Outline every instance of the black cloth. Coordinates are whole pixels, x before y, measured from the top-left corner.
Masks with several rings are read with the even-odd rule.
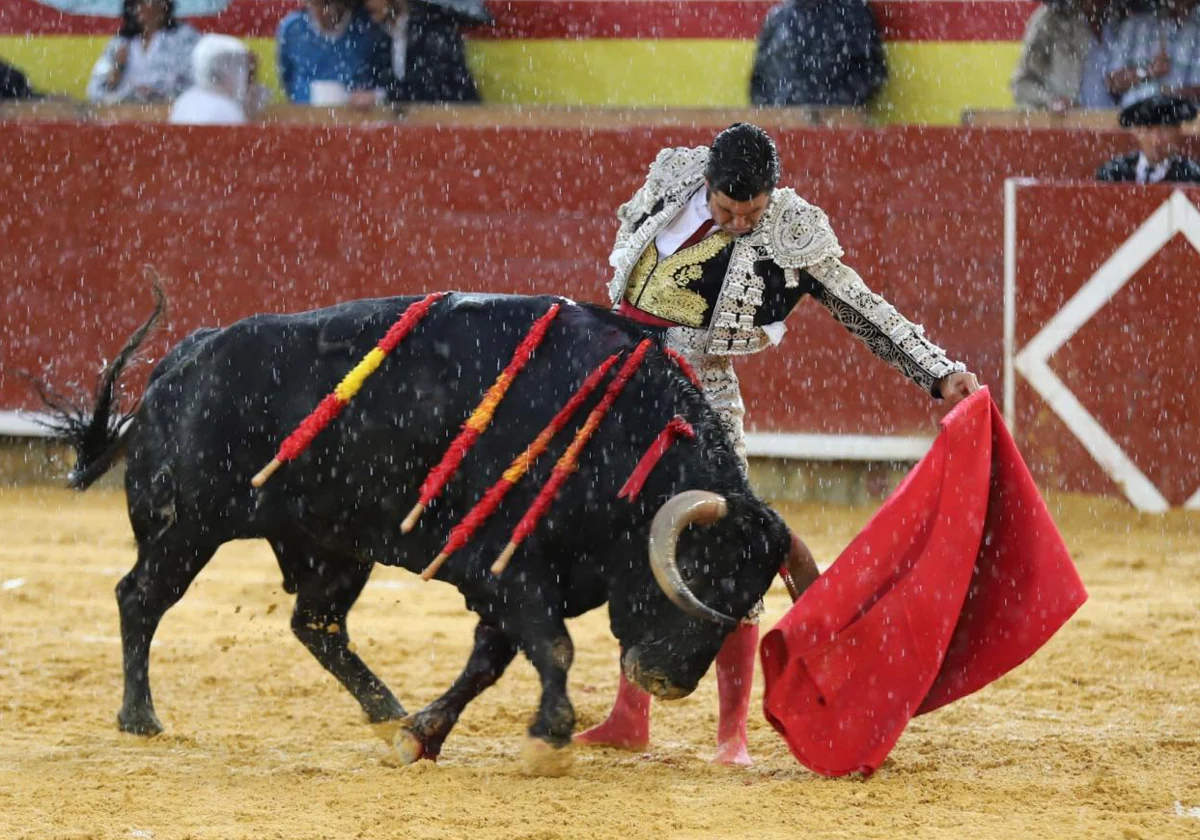
[[[750,86],[750,100],[757,105],[863,106],[878,92],[888,77],[882,40],[876,20],[865,0],[787,0],[769,11],[759,35]]]
[[[25,75],[14,67],[0,60],[0,100],[39,98],[29,84]]]
[[[410,4],[407,31],[407,46],[404,77],[397,79],[393,67],[391,38],[380,39],[379,53],[374,60],[378,87],[383,88],[389,102],[478,102],[480,98],[474,80],[466,63],[465,46],[460,30],[459,18],[449,11],[421,2],[414,2]]]
[[[1102,165],[1097,171],[1096,179],[1106,182],[1136,182],[1137,163],[1139,158],[1138,151],[1114,157]],[[1179,183],[1200,183],[1200,163],[1184,157],[1176,156],[1171,158],[1166,177],[1162,183],[1172,182]]]

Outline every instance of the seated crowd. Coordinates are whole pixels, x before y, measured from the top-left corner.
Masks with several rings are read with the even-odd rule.
[[[1044,0],[1027,23],[1023,47],[1011,84],[1015,106],[1023,110],[1119,109],[1120,124],[1133,130],[1139,151],[1112,159],[1097,172],[1101,179],[1143,182],[1200,180],[1200,167],[1181,156],[1182,124],[1194,119],[1200,94],[1200,0]],[[283,18],[277,28],[277,62],[282,91],[290,103],[367,108],[386,103],[480,101],[467,61],[462,27],[492,22],[482,0],[309,0]],[[86,90],[89,100],[99,104],[172,102],[171,122],[237,124],[253,119],[272,94],[258,81],[256,57],[241,40],[223,35],[203,35],[176,17],[175,0],[124,0],[121,26],[96,63]],[[864,107],[878,94],[888,77],[881,29],[868,0],[784,0],[769,10],[760,30],[748,87],[752,105]],[[38,96],[18,70],[0,62],[0,98],[30,98]]]
[[[455,4],[453,11],[430,0],[306,0],[305,5],[284,17],[277,30],[277,55],[280,84],[287,99],[293,103],[368,107],[383,103],[479,101],[479,96],[467,63],[461,27],[491,21],[483,5]],[[247,122],[270,101],[270,91],[258,82],[257,60],[245,43],[229,35],[202,34],[176,17],[175,0],[124,0],[120,27],[95,64],[87,86],[87,100],[100,105],[172,103],[171,122],[233,124]],[[37,94],[17,69],[2,64],[3,98],[37,98]]]
[[[1015,104],[1020,108],[1064,111],[1072,107],[1111,109],[1126,108],[1152,96],[1169,96],[1190,100],[1200,97],[1200,0],[1047,0],[1029,19],[1019,62],[1011,84]]]
[[[383,102],[474,102],[480,98],[467,63],[462,27],[492,22],[482,0],[306,0],[302,7],[286,15],[277,28],[277,59],[281,87],[289,102],[368,105]],[[1155,94],[1200,99],[1200,0],[1044,0],[1028,21],[1021,54],[1011,84],[1014,103],[1021,109],[1121,109]],[[784,0],[769,10],[759,32],[749,84],[752,105],[865,107],[880,91],[888,77],[881,27],[868,0]],[[193,82],[192,54],[202,35],[176,17],[175,0],[124,0],[120,28],[96,62],[86,91],[93,103],[171,102]],[[4,65],[5,98],[35,95],[15,69]],[[256,66],[251,56],[247,90],[255,92]]]

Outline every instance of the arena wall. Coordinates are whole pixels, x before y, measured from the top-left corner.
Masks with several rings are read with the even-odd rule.
[[[469,31],[468,59],[489,102],[605,106],[735,107],[745,105],[756,34],[773,0],[492,0],[489,4],[498,24]],[[879,122],[956,124],[963,110],[1012,107],[1008,81],[1017,60],[1024,23],[1037,5],[1029,0],[873,0],[885,38],[891,80],[870,111]],[[6,0],[0,7],[0,55],[25,69],[40,88],[82,98],[90,69],[116,26],[111,18],[64,15],[33,0]],[[224,14],[192,20],[201,30],[226,32],[246,38],[259,57],[264,82],[278,92],[273,38],[276,25],[298,0],[234,0]]]
[[[150,308],[143,266],[154,265],[169,281],[173,302],[170,326],[156,343],[156,352],[198,326],[224,324],[258,311],[306,309],[354,297],[414,293],[446,288],[566,294],[579,300],[602,301],[616,206],[636,188],[648,163],[662,146],[699,144],[711,139],[711,129],[661,128],[610,129],[286,126],[209,129],[143,124],[28,123],[0,125],[0,219],[5,245],[0,257],[6,304],[0,310],[0,410],[37,407],[19,369],[42,372],[58,385],[86,384]],[[871,284],[991,385],[998,401],[1005,388],[1004,181],[1011,176],[1051,179],[1088,179],[1098,162],[1130,142],[1114,133],[894,127],[862,130],[790,129],[777,131],[787,181],[830,214],[852,264]],[[830,459],[916,460],[935,431],[936,406],[853,340],[811,300],[793,315],[782,347],[741,362],[754,452],[770,455]],[[1103,472],[1080,464],[1079,445],[1061,441],[1061,428],[1040,445],[1039,478],[1054,486],[1107,491],[1120,489]],[[1091,191],[1096,206],[1142,190],[1110,187]],[[1073,206],[1046,229],[1053,234],[1067,218],[1086,227],[1088,215]],[[1117,245],[1125,234],[1109,214],[1102,226]],[[1103,243],[1086,238],[1085,254],[1102,261]],[[1086,279],[1063,272],[1060,294]],[[1190,478],[1171,479],[1173,500]]]
[[[1061,486],[1119,493],[1144,512],[1162,512],[1175,505],[1200,510],[1200,391],[1193,386],[1200,360],[1193,309],[1200,266],[1200,189],[1170,186],[1114,188],[1099,184],[1015,183],[1008,188],[1008,313],[1006,404],[1009,421],[1038,473]]]

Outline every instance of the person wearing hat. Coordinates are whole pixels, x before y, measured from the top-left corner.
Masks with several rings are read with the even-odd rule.
[[[1182,125],[1197,118],[1197,106],[1188,100],[1167,96],[1153,96],[1133,104],[1121,111],[1119,119],[1122,127],[1131,128],[1140,150],[1116,156],[1101,166],[1097,173],[1097,180],[1109,182],[1131,182],[1141,184],[1169,182],[1200,183],[1200,164],[1184,156],[1182,150],[1184,136]]]

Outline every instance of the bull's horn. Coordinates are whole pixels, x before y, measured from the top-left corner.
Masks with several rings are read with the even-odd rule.
[[[819,571],[813,556],[807,546],[793,531],[791,535],[792,543],[790,553],[780,574],[793,602],[797,600],[803,593],[819,577]]]
[[[676,547],[679,536],[688,525],[695,523],[708,525],[723,517],[727,511],[726,500],[718,494],[700,490],[689,490],[674,496],[662,505],[652,523],[648,544],[651,569],[659,586],[671,601],[690,615],[720,624],[737,624],[736,619],[716,611],[701,602],[690,590],[683,579],[676,561]]]

